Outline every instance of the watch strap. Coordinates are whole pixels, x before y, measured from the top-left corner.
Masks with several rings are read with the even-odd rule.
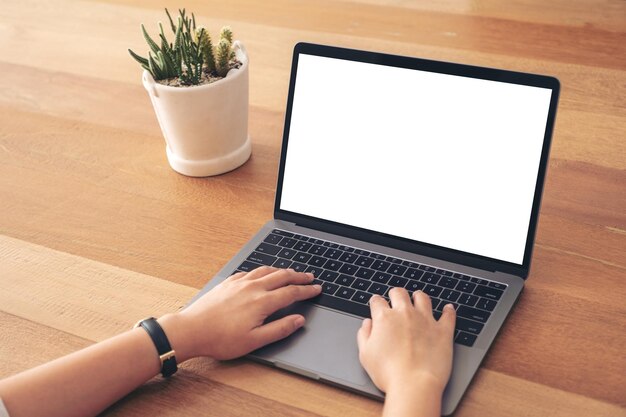
[[[174,350],[172,349],[168,339],[163,329],[154,317],[150,317],[140,321],[135,327],[142,327],[148,334],[152,340],[157,350],[161,364],[161,372],[164,377],[168,377],[174,374],[177,370],[177,364]]]

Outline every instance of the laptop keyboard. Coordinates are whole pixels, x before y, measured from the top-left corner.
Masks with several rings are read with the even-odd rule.
[[[496,306],[507,286],[503,284],[435,267],[310,237],[275,229],[264,240],[233,273],[242,271],[247,272],[264,265],[293,269],[300,272],[312,272],[316,278],[314,282],[322,285],[322,293],[311,302],[363,317],[370,317],[369,299],[375,293],[389,300],[388,293],[392,287],[404,287],[411,296],[414,291],[421,290],[431,297],[434,318],[439,319],[444,306],[449,303],[453,304],[457,312],[455,342],[467,346],[473,345]]]

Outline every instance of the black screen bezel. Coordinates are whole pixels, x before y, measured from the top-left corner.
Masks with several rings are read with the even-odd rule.
[[[301,226],[393,248],[485,270],[506,272],[524,278],[528,276],[545,178],[560,89],[560,82],[554,77],[431,60],[300,42],[294,46],[285,120],[274,211],[274,218],[295,223]],[[299,54],[312,55],[333,58],[461,76],[551,89],[552,92],[537,177],[523,260],[522,265],[518,264],[391,235],[280,209],[283,181],[298,63]]]

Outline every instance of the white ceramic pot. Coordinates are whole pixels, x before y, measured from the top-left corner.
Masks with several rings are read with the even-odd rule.
[[[184,175],[197,177],[217,175],[230,171],[240,166],[248,160],[251,154],[251,143],[248,133],[248,72],[249,62],[245,49],[239,41],[234,41],[233,46],[237,58],[242,64],[240,68],[230,70],[225,78],[209,84],[190,87],[177,87],[167,86],[156,82],[148,71],[143,72],[143,83],[150,96],[159,123],[166,142],[166,150],[168,161],[174,170]]]

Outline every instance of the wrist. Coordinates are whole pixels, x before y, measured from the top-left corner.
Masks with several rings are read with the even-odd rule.
[[[391,393],[406,392],[406,391],[427,393],[433,395],[442,396],[446,385],[446,382],[427,372],[419,371],[403,373],[391,381],[387,390],[387,396]]]
[[[196,356],[194,352],[193,343],[193,338],[188,329],[183,318],[177,313],[171,313],[163,316],[157,320],[163,329],[167,337],[172,348],[175,352],[177,363],[180,364],[187,360]]]

